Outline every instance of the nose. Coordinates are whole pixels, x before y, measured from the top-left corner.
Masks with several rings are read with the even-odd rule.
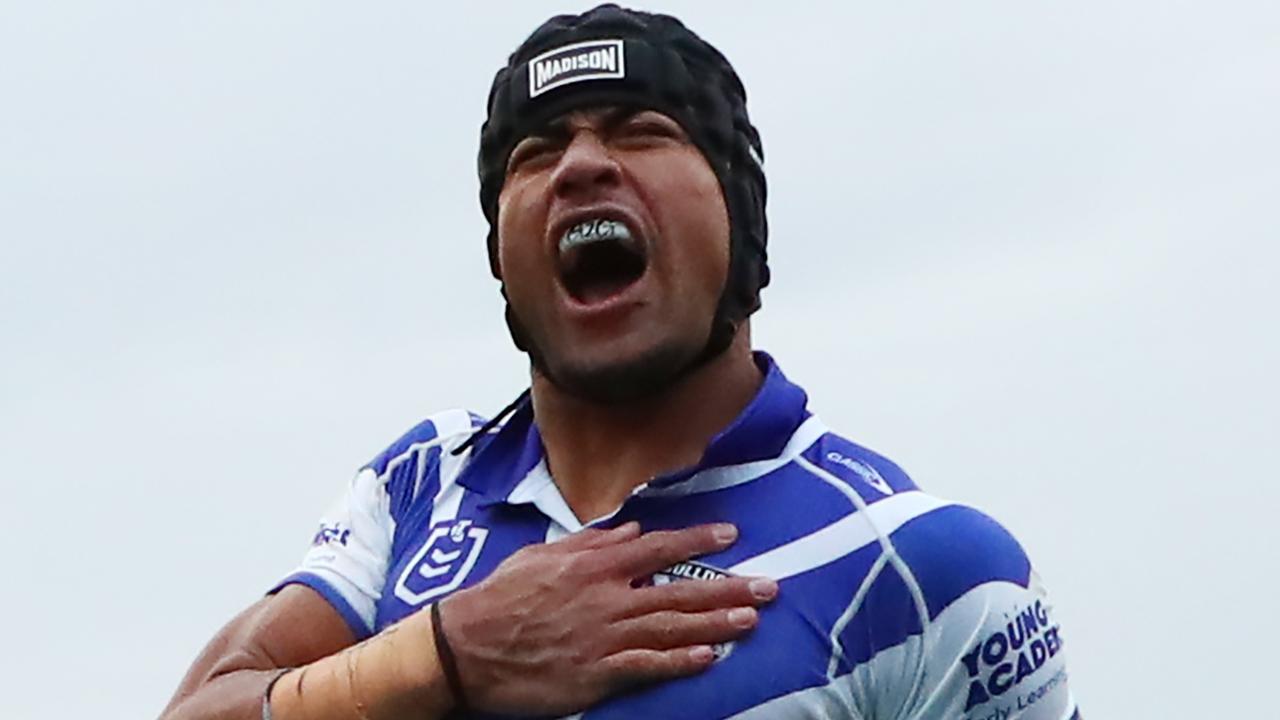
[[[576,133],[561,155],[552,177],[552,186],[557,197],[568,200],[588,200],[600,191],[617,185],[622,177],[619,165],[597,134],[587,131],[581,131]]]

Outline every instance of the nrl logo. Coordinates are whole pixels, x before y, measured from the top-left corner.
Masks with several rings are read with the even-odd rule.
[[[705,563],[694,561],[682,561],[664,570],[653,574],[648,585],[659,586],[681,581],[713,581],[729,577],[730,573]],[[735,642],[716,643],[712,647],[717,662],[725,658],[734,650]]]
[[[547,91],[571,83],[600,79],[620,79],[625,77],[625,59],[623,40],[619,39],[580,42],[560,47],[543,53],[530,60],[528,65],[529,85],[529,98],[534,98]]]
[[[470,519],[438,523],[431,531],[422,546],[406,565],[395,586],[395,596],[401,600],[412,605],[417,605],[457,589],[466,578],[476,562],[489,532],[486,528],[474,526]]]

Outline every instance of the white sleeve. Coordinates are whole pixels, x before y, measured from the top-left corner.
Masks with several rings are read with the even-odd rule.
[[[310,587],[321,595],[341,614],[357,637],[363,639],[373,633],[376,609],[385,581],[394,529],[389,496],[384,482],[371,468],[365,468],[356,475],[342,496],[323,516],[310,548],[297,569],[273,588],[271,593],[289,584],[301,584]]]
[[[1070,692],[1061,632],[1046,593],[1034,571],[1027,586],[1005,581],[989,582],[970,589],[936,616],[924,631],[903,645],[881,653],[855,672],[854,685],[895,690],[878,693],[867,715],[878,720],[1070,720],[1078,715]]]

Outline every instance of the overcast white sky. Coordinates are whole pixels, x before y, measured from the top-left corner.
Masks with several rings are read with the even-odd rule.
[[[983,506],[1020,536],[1053,591],[1066,632],[1074,689],[1090,718],[1277,717],[1267,700],[1276,664],[1278,411],[1277,265],[1280,260],[1280,5],[1264,1],[978,2],[957,3],[662,2],[729,55],[743,76],[766,147],[774,276],[755,333],[833,427],[899,461],[930,491]],[[510,346],[485,258],[473,159],[489,81],[510,50],[543,18],[586,3],[265,2],[0,2],[0,457],[6,562],[0,594],[6,650],[0,654],[0,715],[7,719],[154,717],[206,638],[301,558],[319,514],[358,466],[428,412],[461,404],[489,414],[524,387],[525,361]]]

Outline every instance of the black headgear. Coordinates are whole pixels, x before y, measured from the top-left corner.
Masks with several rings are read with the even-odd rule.
[[[720,183],[727,206],[731,230],[729,274],[702,360],[713,357],[728,346],[738,325],[760,306],[759,292],[769,281],[766,252],[767,226],[765,213],[766,185],[760,136],[747,116],[745,88],[725,56],[674,18],[605,4],[580,15],[560,15],[549,20],[533,32],[495,76],[488,100],[488,117],[482,128],[478,161],[481,206],[490,225],[488,247],[492,273],[501,280],[498,260],[497,203],[512,148],[523,138],[572,109],[614,104],[652,108],[676,120],[708,161]],[[508,320],[518,347],[526,348],[508,307]]]

